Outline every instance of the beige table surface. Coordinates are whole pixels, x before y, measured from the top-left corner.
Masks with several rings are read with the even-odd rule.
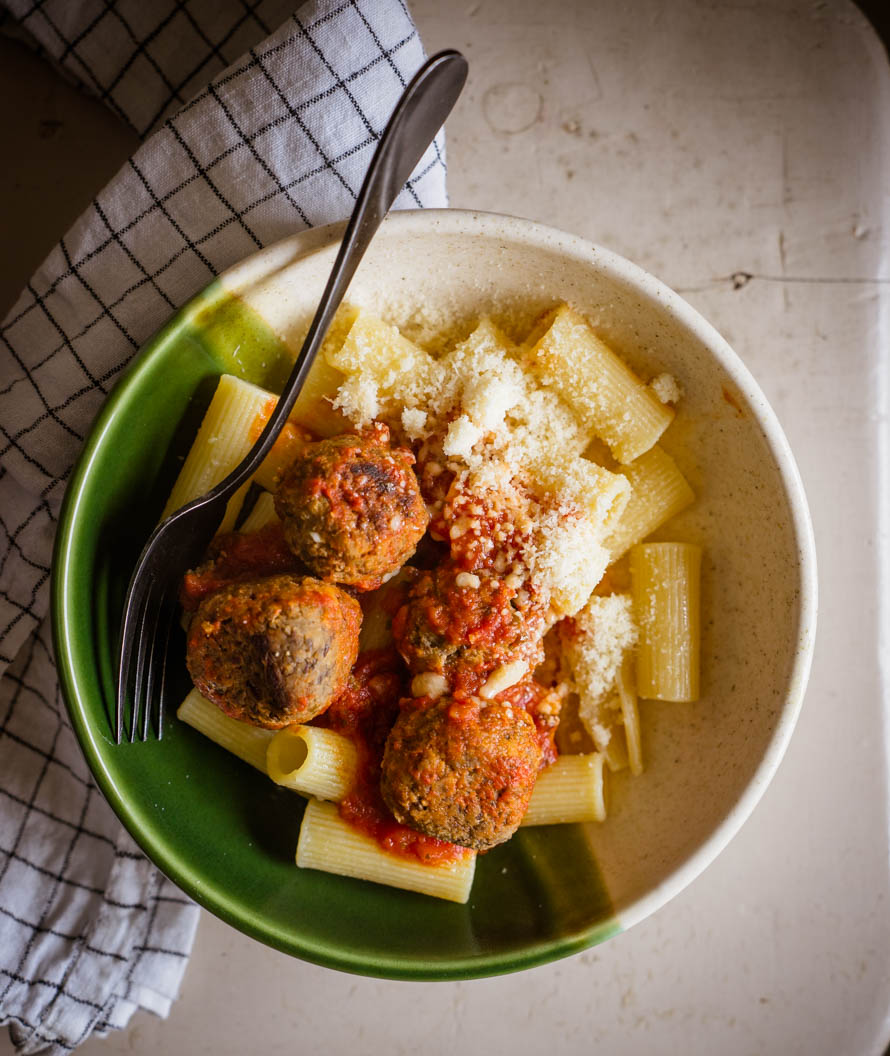
[[[883,1052],[890,1037],[890,941],[886,686],[877,657],[890,655],[882,553],[888,543],[888,122],[890,118],[887,59],[866,21],[847,0],[549,0],[410,0],[427,49],[458,46],[472,63],[468,88],[447,128],[451,204],[523,215],[575,232],[630,257],[680,291],[720,329],[753,370],[786,427],[810,497],[820,560],[820,625],[812,679],[799,725],[779,774],[740,835],[699,880],[656,915],[603,946],[519,975],[462,983],[403,983],[358,978],[302,963],[265,948],[204,913],[179,1002],[166,1022],[139,1013],[127,1032],[83,1045],[84,1056],[172,1053],[510,1053],[862,1054]],[[0,170],[0,313],[11,304],[22,282],[136,143],[101,106],[79,95],[19,46],[0,40],[0,101],[6,150]]]

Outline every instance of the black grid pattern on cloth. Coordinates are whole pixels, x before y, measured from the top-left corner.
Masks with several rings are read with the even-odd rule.
[[[54,525],[66,480],[95,414],[126,363],[171,313],[224,269],[258,248],[301,229],[348,215],[375,144],[405,83],[424,59],[422,46],[402,0],[310,0],[260,43],[275,3],[196,0],[151,4],[129,0],[6,0],[9,7],[60,64],[135,123],[169,115],[53,250],[0,327],[0,675],[0,804],[0,1023],[7,1023],[20,1051],[68,1052],[89,1035],[124,1026],[137,1006],[165,1015],[178,989],[197,921],[197,908],[147,862],[95,789],[59,697],[46,615]],[[438,141],[419,165],[396,207],[446,206],[444,152]],[[129,93],[137,73],[153,82],[152,115],[127,113]],[[163,50],[189,26],[191,65]],[[102,32],[118,63],[99,55]],[[196,78],[218,74],[196,92]]]
[[[178,0],[54,0],[2,0],[11,18],[67,76],[101,99],[139,134],[144,136],[183,105],[211,79],[277,28],[294,10],[294,0]]]
[[[114,1017],[117,1000],[165,1011],[164,1004],[175,995],[197,922],[197,909],[154,869],[125,834],[92,783],[82,754],[65,719],[52,665],[47,624],[26,643],[0,683],[0,755],[3,777],[0,789],[0,1016],[24,1051],[52,1044],[52,1052],[69,1051],[91,1033],[99,1021]],[[128,996],[147,956],[153,965],[146,988],[158,996],[133,1003]]]

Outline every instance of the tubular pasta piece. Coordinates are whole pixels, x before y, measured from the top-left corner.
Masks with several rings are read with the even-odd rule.
[[[557,457],[553,454],[547,459],[534,464],[534,488],[542,496],[550,494],[572,502],[587,515],[602,534],[609,532],[619,524],[630,499],[631,486],[622,474],[614,473],[583,457]]]
[[[226,715],[214,704],[203,696],[194,688],[178,708],[177,717],[228,751],[266,774],[266,754],[268,745],[274,735],[274,731],[264,729],[241,722]]]
[[[214,394],[195,439],[174,485],[162,515],[162,519],[189,502],[204,494],[223,479],[245,457],[256,438],[254,427],[257,417],[263,415],[267,402],[278,399],[266,390],[231,375],[224,374],[220,378]],[[231,509],[235,499],[231,500],[224,521],[233,523],[245,489],[240,489],[240,500],[234,514]]]
[[[522,822],[522,826],[592,821],[604,821],[606,816],[604,777],[604,754],[599,752],[582,755],[563,755],[539,774],[528,808]]]
[[[162,519],[214,487],[243,460],[258,437],[277,403],[277,396],[260,387],[232,375],[223,374],[220,378],[199,430],[165,505]],[[270,452],[254,475],[254,479],[267,490],[273,489],[281,470],[293,459],[309,438],[298,423],[311,420],[301,413],[301,404],[299,399],[290,420],[283,429]],[[249,486],[249,481],[230,500],[219,531],[231,531]],[[337,432],[348,426],[343,419],[337,416]]]
[[[336,802],[344,798],[352,785],[357,767],[357,750],[349,738],[328,729],[306,725],[294,725],[276,732],[268,744],[266,758],[266,770],[270,778],[278,784],[304,794]]]
[[[384,322],[367,311],[359,311],[339,349],[325,347],[325,357],[328,363],[342,373],[366,372],[372,374],[386,389],[392,389],[402,375],[408,376],[427,369],[430,359],[428,354],[399,332],[398,328]]]
[[[629,763],[626,732],[622,724],[610,728],[610,739],[602,751],[605,758],[605,762],[610,772],[614,773],[629,768]]]
[[[319,437],[328,437],[350,430],[350,423],[333,407],[333,400],[339,387],[343,382],[343,373],[330,363],[329,358],[342,344],[356,316],[356,309],[344,304],[338,311],[331,326],[302,386],[289,419]],[[270,457],[276,452],[274,447]],[[263,471],[261,466],[257,476]]]
[[[630,550],[630,561],[634,606],[639,628],[636,675],[639,695],[643,698],[679,702],[696,701],[699,695],[700,641],[700,578],[701,548],[692,544],[667,542],[637,545]]]
[[[253,479],[258,485],[269,491],[274,491],[283,472],[313,438],[292,420],[286,423],[269,452],[255,473]],[[270,401],[267,410],[270,416],[275,405]],[[257,437],[260,430],[256,429]]]
[[[313,798],[308,801],[302,823],[296,854],[296,865],[302,868],[312,868],[417,892],[464,904],[468,899],[475,869],[476,854],[469,850],[459,862],[446,865],[427,865],[383,850],[373,838],[358,831],[340,817],[337,806]]]
[[[643,770],[640,721],[637,695],[634,679],[635,662],[632,656],[627,654],[616,675],[616,686],[621,707],[627,754],[627,761],[631,771],[635,775],[641,774]]]
[[[274,498],[270,492],[264,491],[259,495],[253,508],[243,523],[240,529],[242,533],[256,532],[270,524],[277,523],[279,519],[274,507]]]
[[[530,361],[544,382],[560,394],[582,421],[590,422],[598,436],[603,439],[619,462],[630,463],[654,445],[675,416],[673,409],[661,403],[653,393],[634,373],[595,333],[583,317],[565,304],[555,311],[548,328],[531,350]]]
[[[628,500],[630,488],[625,478],[581,457],[566,457],[560,462],[552,457],[532,466],[533,489],[545,512],[545,521],[536,539],[534,574],[536,581],[550,592],[553,609],[559,616],[574,615],[584,606],[606,569],[609,555],[602,544],[603,536],[616,521]]]
[[[630,498],[621,516],[603,544],[610,553],[610,562],[616,561],[634,545],[640,542],[671,518],[693,502],[696,496],[673,460],[660,446],[656,445],[620,471],[631,485]]]

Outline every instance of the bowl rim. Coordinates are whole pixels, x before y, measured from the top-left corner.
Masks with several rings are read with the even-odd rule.
[[[308,944],[298,950],[280,941],[251,916],[246,918],[184,873],[165,851],[141,835],[120,790],[105,767],[82,703],[78,674],[71,660],[69,630],[75,529],[89,472],[120,403],[151,363],[153,351],[173,336],[209,287],[189,298],[137,352],[110,392],[91,428],[71,475],[60,512],[52,563],[51,588],[51,620],[59,682],[72,726],[96,782],[124,826],[149,859],[196,902],[250,936],[287,953],[329,967],[377,977],[416,979],[466,979],[528,968],[578,952],[647,918],[690,884],[717,857],[757,806],[785,753],[799,715],[812,661],[818,604],[815,539],[799,469],[779,420],[747,366],[710,322],[666,284],[620,254],[568,232],[532,220],[479,210],[428,209],[396,211],[386,218],[382,230],[394,238],[415,234],[479,235],[567,256],[641,291],[699,340],[743,393],[770,452],[788,502],[798,559],[799,586],[796,640],[783,703],[767,748],[732,808],[707,838],[657,885],[622,908],[611,920],[615,927],[603,933],[603,921],[557,939],[541,940],[517,950],[442,961],[413,959],[406,964],[393,955],[370,958]],[[346,224],[337,222],[289,235],[224,270],[208,286],[220,283],[228,290],[252,274],[254,281],[335,246]]]

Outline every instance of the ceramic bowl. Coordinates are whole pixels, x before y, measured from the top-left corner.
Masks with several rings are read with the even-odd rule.
[[[465,906],[296,867],[293,860],[302,809],[300,797],[281,789],[171,717],[189,687],[181,642],[174,646],[171,701],[163,741],[117,747],[112,742],[113,673],[123,592],[136,557],[157,518],[219,373],[227,370],[269,387],[280,383],[311,316],[335,252],[339,226],[306,232],[266,249],[229,271],[178,313],[142,351],[112,394],[93,428],[68,490],[56,546],[53,613],[60,676],[73,724],[96,780],[122,821],[150,858],[201,905],[260,941],[307,960],[360,973],[399,978],[465,978],[519,969],[572,953],[627,928],[667,902],[713,860],[748,816],[780,762],[800,708],[815,631],[814,544],[799,475],[777,420],[750,374],[719,334],[676,294],[631,262],[570,235],[516,218],[449,210],[394,214],[387,220],[353,282],[349,297],[422,337],[424,329],[467,323],[485,313],[517,323],[564,299],[582,310],[629,363],[647,374],[669,371],[685,392],[681,410],[663,442],[697,492],[697,503],[673,522],[667,537],[703,544],[703,696],[696,704],[642,704],[645,773],[610,777],[608,822],[521,830],[510,842],[479,858],[471,899]]]

